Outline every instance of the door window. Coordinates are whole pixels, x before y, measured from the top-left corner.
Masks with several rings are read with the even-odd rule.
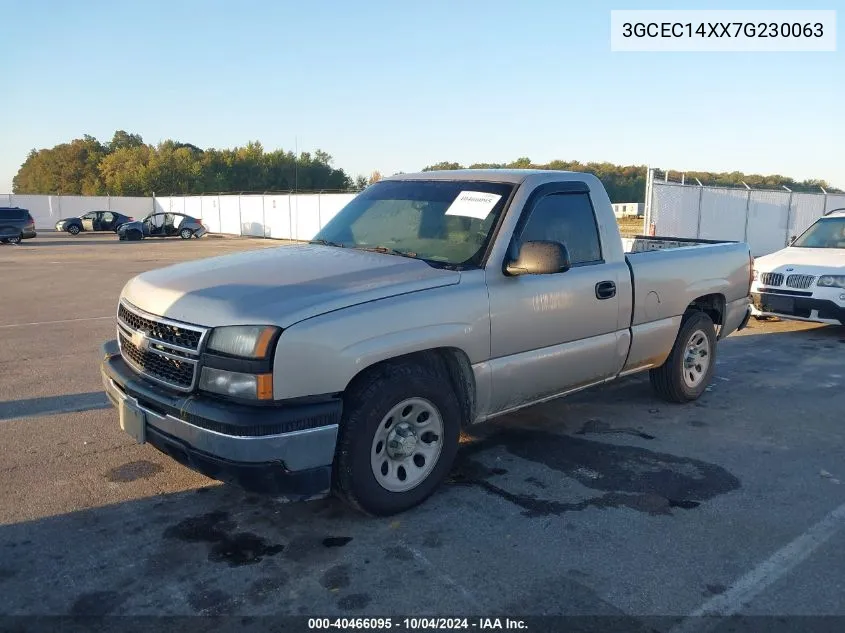
[[[538,201],[531,210],[529,218],[520,236],[520,241],[557,241],[565,244],[569,251],[572,265],[602,263],[602,256],[599,235],[594,213],[588,193],[558,193],[545,196]]]

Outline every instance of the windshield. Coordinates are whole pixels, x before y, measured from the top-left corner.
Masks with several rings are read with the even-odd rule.
[[[439,263],[452,266],[478,266],[491,236],[493,229],[515,185],[489,182],[398,180],[377,182],[358,195],[335,216],[312,240],[349,248],[368,248],[422,259],[434,264]]]
[[[833,218],[822,218],[815,223],[791,245],[795,247],[812,248],[826,248],[841,249],[845,248],[845,217],[837,217]]]

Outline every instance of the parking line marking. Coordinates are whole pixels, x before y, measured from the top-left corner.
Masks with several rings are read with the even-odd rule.
[[[721,624],[721,618],[735,615],[752,600],[767,588],[805,560],[833,536],[845,527],[845,503],[831,512],[824,518],[739,579],[723,593],[713,597],[702,605],[669,631],[669,633],[703,633]]]
[[[57,324],[75,322],[99,320],[114,319],[114,315],[108,315],[110,316],[90,317],[72,319],[68,319],[52,321],[12,324],[0,325],[0,329],[34,326]]]
[[[403,542],[402,544],[408,549],[417,561],[426,567],[440,579],[444,583],[453,589],[457,590],[466,600],[476,608],[483,609],[483,605],[478,601],[472,593],[448,575],[439,570],[423,553]]]

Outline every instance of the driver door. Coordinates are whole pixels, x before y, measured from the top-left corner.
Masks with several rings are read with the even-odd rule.
[[[555,241],[565,244],[570,252],[571,268],[561,273],[511,276],[504,274],[502,262],[490,263],[487,271],[491,321],[492,412],[500,412],[602,381],[614,375],[619,368],[617,348],[619,343],[619,298],[615,289],[620,276],[629,274],[625,263],[609,264],[604,261],[597,223],[588,191],[554,183],[541,188],[536,197],[528,202],[514,234],[515,245],[528,241]]]
[[[96,230],[94,226],[97,215],[96,211],[82,215],[81,220],[82,226],[84,231],[92,231]]]

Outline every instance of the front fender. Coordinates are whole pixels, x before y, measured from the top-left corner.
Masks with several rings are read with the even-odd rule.
[[[355,376],[374,364],[411,353],[438,348],[455,348],[464,352],[472,365],[489,359],[490,343],[489,305],[482,270],[479,275],[463,273],[460,284],[398,296],[354,306],[302,321],[285,330],[279,340],[274,358],[274,398],[278,400],[343,392]]]

